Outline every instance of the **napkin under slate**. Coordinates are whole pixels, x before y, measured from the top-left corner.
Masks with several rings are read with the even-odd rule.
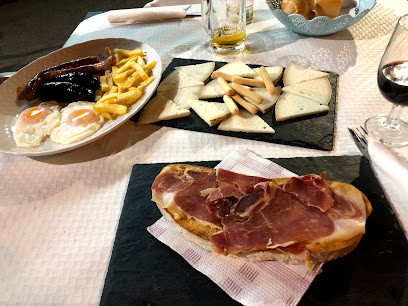
[[[275,119],[274,108],[266,114],[258,113],[260,117],[275,129],[276,134],[254,133],[232,132],[216,130],[218,125],[210,127],[192,110],[190,116],[177,119],[161,121],[153,124],[164,126],[189,130],[216,134],[260,141],[276,143],[329,151],[333,149],[335,119],[335,115],[338,74],[329,71],[329,80],[332,86],[332,97],[329,105],[330,109],[327,113],[317,114],[295,119],[278,122]],[[162,81],[166,77],[173,71],[175,67],[204,63],[209,61],[188,59],[174,58],[162,74]],[[216,99],[205,99],[206,101],[219,102],[223,102],[221,97]],[[224,62],[216,62],[216,70],[227,63]],[[138,112],[131,120],[138,121],[141,112]],[[253,68],[261,66],[259,65],[248,65]],[[277,86],[283,86],[282,80]]]
[[[374,209],[367,222],[367,232],[356,249],[347,256],[325,264],[322,273],[318,275],[302,299],[299,305],[408,305],[408,243],[383,192],[366,159],[358,156],[319,157],[284,159],[271,159],[276,163],[298,174],[317,173],[327,171],[327,179],[351,183],[365,193],[370,200]],[[132,172],[119,223],[109,266],[101,299],[101,305],[239,305],[208,278],[190,266],[182,257],[148,233],[146,228],[162,216],[151,199],[151,185],[155,177],[165,165],[161,164],[143,164],[134,166]],[[195,162],[191,164],[213,167],[219,162]]]

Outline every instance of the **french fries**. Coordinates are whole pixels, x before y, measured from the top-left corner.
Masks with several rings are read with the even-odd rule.
[[[115,55],[116,59],[116,65],[112,67],[111,72],[105,72],[105,75],[100,77],[101,86],[101,90],[97,91],[95,98],[95,104],[93,110],[109,120],[114,120],[117,116],[126,114],[129,108],[140,99],[143,94],[144,89],[155,80],[152,71],[156,64],[156,61],[146,62],[142,49],[131,50],[115,49],[112,52],[109,48],[105,48],[107,56]]]

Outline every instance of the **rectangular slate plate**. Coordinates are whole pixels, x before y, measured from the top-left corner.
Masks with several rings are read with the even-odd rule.
[[[158,125],[189,130],[216,134],[260,141],[290,145],[329,151],[333,149],[334,135],[335,115],[338,74],[329,71],[329,80],[332,86],[332,97],[329,105],[330,111],[323,113],[280,122],[275,121],[275,107],[265,115],[258,111],[259,116],[275,129],[276,134],[233,132],[221,131],[217,130],[217,126],[210,127],[191,109],[191,116],[177,119],[162,121],[153,124]],[[162,75],[162,80],[172,72],[175,67],[204,63],[208,61],[187,59],[174,58]],[[224,62],[216,62],[216,70],[227,63]],[[221,97],[217,99],[206,99],[206,101],[223,102]],[[133,121],[138,121],[141,111],[132,118]],[[253,68],[261,66],[259,65],[248,65]],[[277,85],[283,87],[282,81]]]
[[[299,305],[408,305],[408,243],[367,160],[359,156],[278,159],[272,161],[298,174],[319,173],[327,170],[327,179],[351,183],[366,194],[373,206],[373,212],[367,220],[367,231],[357,248],[353,252],[346,256],[325,264],[322,272],[316,278],[302,299]],[[155,177],[165,165],[161,164],[143,164],[134,166],[132,172],[119,223],[101,300],[102,305],[239,305],[208,278],[193,268],[178,254],[149,234],[146,228],[162,216],[151,199],[151,185]],[[210,167],[214,167],[219,162],[194,162],[193,164]]]

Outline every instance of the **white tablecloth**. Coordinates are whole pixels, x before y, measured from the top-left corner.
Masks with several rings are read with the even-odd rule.
[[[376,85],[376,73],[379,61],[399,16],[408,13],[408,1],[396,1],[379,0],[373,10],[361,21],[347,30],[327,37],[313,38],[299,35],[289,31],[275,19],[264,0],[255,0],[254,21],[247,28],[248,51],[240,57],[244,62],[263,65],[284,64],[293,61],[318,69],[334,71],[340,74],[336,123],[335,149],[330,152],[260,142],[154,126],[137,126],[134,122],[129,122],[105,137],[80,149],[62,154],[38,158],[32,158],[0,154],[0,247],[0,304],[66,304],[91,305],[99,303],[101,293],[132,164],[139,163],[220,160],[236,147],[244,146],[266,158],[275,157],[354,155],[360,154],[348,133],[347,127],[361,125],[366,118],[388,112],[390,104],[381,97]],[[202,27],[200,17],[161,23],[120,26],[111,26],[106,19],[106,14],[100,14],[82,22],[67,41],[66,46],[98,38],[117,37],[130,38],[147,43],[157,50],[165,67],[176,57],[230,61],[233,57],[218,57],[207,48],[208,37]],[[408,204],[391,182],[383,181],[384,187],[401,220],[407,220]],[[408,157],[408,147],[396,149],[403,156]],[[406,110],[403,119],[408,119]]]

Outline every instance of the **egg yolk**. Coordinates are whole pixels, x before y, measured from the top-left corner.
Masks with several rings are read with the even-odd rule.
[[[68,125],[74,127],[82,125],[87,125],[97,121],[98,117],[98,115],[91,109],[79,109],[72,112],[68,115],[67,120],[66,120]]]
[[[40,107],[33,107],[25,110],[20,114],[20,118],[27,124],[33,125],[41,122],[45,120],[45,119],[51,112],[48,108]]]

